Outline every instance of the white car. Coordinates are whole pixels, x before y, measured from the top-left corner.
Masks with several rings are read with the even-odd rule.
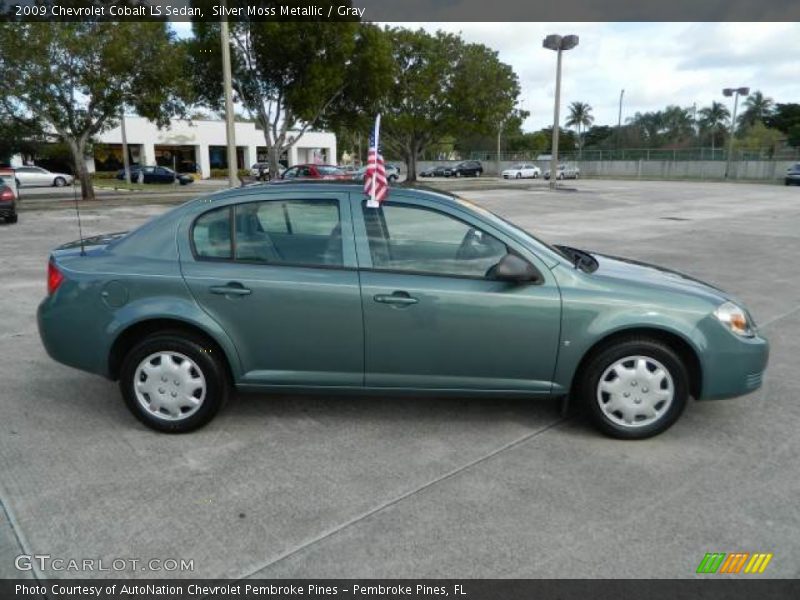
[[[72,184],[74,177],[68,174],[51,172],[40,167],[34,166],[23,166],[14,168],[17,187],[52,186],[61,187]]]
[[[576,165],[575,167],[564,164],[559,164],[557,172],[556,179],[560,180],[567,179],[579,179],[580,175],[580,170]],[[550,169],[547,169],[544,174],[544,179],[549,181],[550,177]]]
[[[502,177],[505,179],[516,178],[514,179],[529,178],[538,178],[541,174],[539,167],[529,163],[524,163],[515,165],[508,169],[502,171]]]

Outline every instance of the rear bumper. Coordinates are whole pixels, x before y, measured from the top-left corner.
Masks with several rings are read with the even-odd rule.
[[[0,217],[8,217],[16,215],[16,202],[0,202]]]

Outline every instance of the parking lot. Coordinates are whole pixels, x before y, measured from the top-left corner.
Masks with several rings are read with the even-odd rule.
[[[76,559],[193,559],[194,572],[68,573],[44,569],[43,576],[348,577],[410,577],[623,578],[692,577],[705,552],[767,552],[775,554],[763,577],[800,577],[800,384],[797,377],[800,336],[800,189],[771,185],[581,180],[554,194],[541,180],[489,189],[485,182],[461,181],[463,194],[547,240],[652,262],[689,273],[734,293],[747,304],[773,347],[764,387],[746,398],[691,404],[676,425],[661,436],[637,443],[605,439],[574,414],[563,416],[556,401],[390,398],[245,396],[234,399],[208,427],[190,435],[170,436],[147,430],[127,412],[114,383],[56,364],[46,356],[37,334],[34,311],[44,292],[48,249],[78,237],[74,207],[22,210],[19,225],[0,227],[0,577],[19,577],[13,558],[22,553]],[[84,235],[126,230],[165,210],[164,205],[136,204],[83,209]]]

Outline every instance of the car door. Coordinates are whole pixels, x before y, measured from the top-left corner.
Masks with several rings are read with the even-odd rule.
[[[346,194],[282,192],[260,195],[239,204],[210,209],[182,226],[181,267],[186,283],[200,306],[224,328],[236,346],[244,375],[240,384],[257,386],[363,386],[363,326],[359,282],[349,205]]]
[[[444,209],[424,199],[394,198],[377,209],[366,207],[365,202],[357,197],[351,199],[361,277],[365,335],[365,386],[378,388],[387,387],[518,392],[547,395],[551,389],[560,332],[560,294],[552,274],[538,259],[515,245],[508,235],[456,208]],[[543,275],[540,284],[515,285],[487,277],[487,271],[510,250],[530,261]]]

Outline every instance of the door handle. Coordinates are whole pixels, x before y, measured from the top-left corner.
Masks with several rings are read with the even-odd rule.
[[[397,291],[391,294],[379,294],[374,296],[373,298],[375,302],[400,306],[406,306],[415,304],[419,302],[418,298],[411,297],[407,292],[401,291]]]
[[[243,286],[243,285],[234,281],[223,286],[211,286],[209,289],[210,293],[219,295],[234,296],[244,296],[252,294],[252,290]]]

